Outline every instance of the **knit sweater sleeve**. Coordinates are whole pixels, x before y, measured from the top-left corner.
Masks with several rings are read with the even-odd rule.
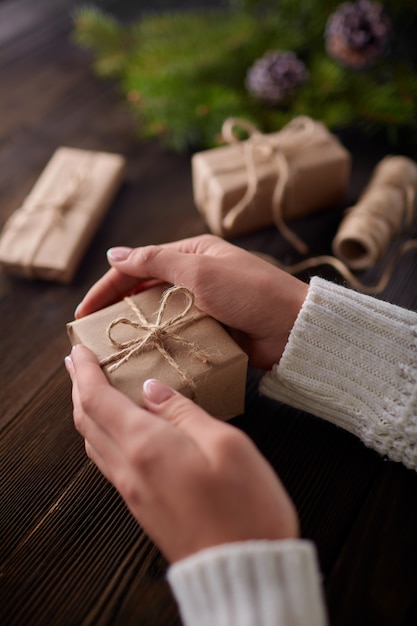
[[[254,541],[230,543],[203,550],[171,566],[167,573],[168,580],[179,606],[182,622],[186,626],[325,626],[327,622],[322,595],[321,584],[314,545],[306,540],[286,540],[282,541]]]
[[[331,422],[355,434],[368,446],[395,461],[400,461],[409,468],[417,469],[417,314],[314,276],[311,281],[308,293],[292,331],[280,362],[261,379],[260,389],[265,395],[306,411]]]

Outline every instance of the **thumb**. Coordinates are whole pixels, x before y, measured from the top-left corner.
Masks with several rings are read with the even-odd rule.
[[[143,385],[143,396],[147,409],[162,418],[170,422],[193,438],[201,438],[203,434],[207,435],[210,432],[217,429],[219,422],[191,400],[158,380],[154,379],[147,379]]]
[[[107,251],[107,257],[111,266],[120,272],[125,275],[136,277],[142,280],[151,279],[157,279],[174,284],[182,282],[178,278],[189,268],[190,256],[167,247],[155,245],[151,245],[140,248],[133,249],[125,247],[112,248]]]

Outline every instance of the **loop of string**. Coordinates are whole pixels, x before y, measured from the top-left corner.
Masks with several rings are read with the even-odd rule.
[[[270,257],[269,261],[291,274],[298,274],[322,265],[330,265],[354,288],[369,295],[376,295],[386,288],[398,261],[404,254],[417,249],[417,239],[409,239],[401,244],[392,255],[377,282],[373,286],[364,285],[350,270],[373,267],[388,251],[389,246],[402,235],[406,235],[415,225],[417,206],[417,164],[405,157],[386,157],[378,165],[370,182],[356,205],[350,208],[340,226],[333,242],[333,250],[337,256],[325,255],[309,258],[292,265],[284,265]],[[345,258],[343,244],[347,243],[351,246]]]
[[[309,270],[325,265],[330,266],[338,272],[346,281],[351,287],[368,295],[376,295],[382,292],[387,286],[398,261],[402,256],[412,250],[417,250],[417,240],[413,239],[405,242],[399,247],[386,266],[380,277],[374,285],[366,285],[357,278],[342,261],[337,258],[330,255],[324,255],[313,257],[292,265],[286,265],[279,262],[274,258],[267,255],[261,255],[267,260],[273,263],[281,269],[293,275],[296,275]]]
[[[243,155],[247,176],[247,186],[243,196],[225,215],[223,221],[225,227],[230,228],[238,217],[249,207],[256,197],[259,187],[259,178],[256,165],[258,160],[267,160],[274,163],[277,176],[277,180],[272,196],[272,208],[275,222],[282,236],[290,242],[298,252],[304,254],[308,253],[308,247],[286,224],[282,215],[283,200],[291,177],[291,170],[286,156],[303,148],[317,136],[317,123],[307,116],[300,116],[295,118],[279,132],[272,135],[263,134],[247,120],[236,118],[229,118],[225,120],[222,129],[222,135],[225,141],[230,144],[239,143],[239,139],[234,132],[234,128],[242,128],[250,137],[242,143]]]
[[[100,361],[100,366],[108,366],[108,372],[110,373],[116,370],[134,356],[153,349],[157,350],[177,373],[189,388],[194,396],[196,389],[195,383],[190,376],[170,353],[166,344],[168,339],[188,348],[191,355],[204,363],[210,363],[210,356],[199,348],[195,343],[186,339],[175,332],[205,317],[204,313],[200,312],[191,316],[187,316],[194,304],[194,295],[186,287],[174,286],[164,292],[160,303],[155,322],[150,322],[144,315],[132,298],[128,297],[123,298],[135,316],[135,320],[125,317],[120,317],[111,321],[106,332],[109,342],[116,348],[115,352]],[[185,298],[184,308],[176,315],[164,320],[165,315],[170,299],[181,293]],[[131,339],[124,341],[117,340],[113,334],[113,329],[119,325],[126,325],[134,329],[137,334]]]

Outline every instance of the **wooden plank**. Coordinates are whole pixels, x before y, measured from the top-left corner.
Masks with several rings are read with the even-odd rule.
[[[93,149],[104,149],[129,153],[128,180],[94,240],[74,284],[66,287],[0,276],[0,315],[9,332],[3,336],[2,349],[13,358],[0,364],[2,405],[0,450],[2,503],[0,524],[1,582],[0,622],[9,624],[36,623],[59,623],[63,615],[71,616],[66,623],[127,623],[128,615],[136,622],[154,615],[155,623],[178,623],[176,609],[163,576],[165,563],[144,536],[114,491],[86,461],[82,443],[72,424],[69,380],[61,362],[69,347],[65,327],[84,292],[107,267],[104,251],[116,241],[150,243],[156,218],[160,220],[159,240],[168,240],[174,233],[188,235],[193,224],[201,229],[201,221],[192,205],[188,162],[153,147],[139,146],[127,114],[112,95],[112,87],[93,78],[85,58],[65,37],[59,42],[53,37],[45,43],[35,39],[36,55],[27,57],[15,49],[16,57],[10,77],[12,95],[1,101],[7,112],[2,121],[3,142],[0,152],[2,163],[0,182],[2,221],[23,200],[58,142]],[[161,176],[176,196],[169,204],[160,182]],[[172,227],[172,215],[178,217]]]
[[[324,575],[331,571],[346,540],[384,464],[383,459],[347,432],[319,419],[261,396],[257,389],[257,378],[252,371],[249,378],[248,395],[245,415],[234,420],[235,424],[247,432],[273,466],[296,505],[300,519],[302,536],[315,542],[318,548],[321,567]]]
[[[415,531],[417,527],[417,501],[414,495],[417,489],[417,476],[415,472],[406,469],[399,464],[387,463],[379,479],[370,493],[332,572],[325,583],[331,623],[339,626],[368,625],[410,626],[415,623],[417,591],[417,535]]]
[[[124,609],[126,590],[133,579],[140,592],[136,597],[134,615],[137,623],[143,623],[140,618],[149,616],[149,610],[159,615],[154,623],[175,623],[176,609],[163,577],[166,564],[150,545],[114,489],[102,478],[90,463],[85,463],[56,501],[2,564],[2,601],[0,605],[0,622],[9,626],[21,624],[59,624],[63,618],[66,624],[124,624]],[[165,620],[169,612],[171,622]],[[164,621],[158,621],[162,614]],[[123,614],[118,618],[119,610]]]
[[[0,441],[0,488],[1,498],[0,521],[0,563],[4,561],[26,535],[31,533],[48,510],[53,507],[67,485],[85,462],[85,457],[81,439],[74,430],[72,422],[68,380],[64,378],[65,372],[56,372],[55,381],[51,380],[30,397],[23,409],[3,431]]]

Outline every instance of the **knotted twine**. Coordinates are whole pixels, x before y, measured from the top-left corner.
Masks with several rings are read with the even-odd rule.
[[[282,215],[282,209],[284,198],[291,176],[291,169],[287,157],[298,152],[317,139],[319,125],[307,116],[300,116],[295,118],[280,131],[271,135],[262,133],[247,120],[238,118],[227,118],[222,127],[222,137],[228,144],[240,143],[240,139],[234,132],[234,128],[240,128],[248,133],[249,138],[241,143],[247,175],[247,187],[244,195],[226,214],[223,221],[226,228],[231,228],[236,218],[246,210],[254,200],[259,188],[259,178],[256,168],[257,160],[266,160],[272,162],[275,166],[277,179],[272,196],[272,209],[274,216],[274,220],[282,236],[290,242],[298,252],[304,254],[308,253],[308,247],[286,224]]]
[[[384,158],[377,166],[369,184],[356,205],[347,210],[346,216],[342,222],[333,241],[333,250],[336,256],[324,255],[310,258],[290,266],[284,265],[270,258],[273,263],[289,273],[294,275],[321,265],[330,265],[354,288],[369,295],[375,295],[383,291],[388,284],[399,258],[408,252],[417,248],[417,239],[409,239],[401,244],[388,262],[376,284],[372,286],[366,286],[352,273],[351,269],[362,269],[372,267],[387,254],[389,247],[396,239],[410,231],[415,225],[417,209],[417,164],[409,158],[397,156],[390,156]]]
[[[185,287],[175,286],[166,290],[161,299],[155,322],[149,321],[131,297],[125,297],[124,301],[128,304],[136,319],[131,319],[127,317],[120,317],[111,321],[106,330],[108,340],[117,350],[99,362],[101,366],[109,366],[107,370],[111,374],[134,356],[150,350],[156,349],[177,373],[191,391],[193,399],[195,398],[196,386],[193,380],[170,353],[167,347],[167,340],[172,340],[185,347],[189,348],[189,354],[204,363],[210,363],[210,357],[193,342],[174,332],[192,324],[207,316],[202,311],[191,316],[187,316],[194,304],[194,294]],[[184,308],[177,314],[165,320],[163,319],[168,307],[169,301],[177,294],[183,294],[185,298]],[[113,329],[119,325],[127,325],[139,333],[130,340],[120,341],[113,336]]]
[[[21,207],[17,211],[9,232],[9,237],[17,236],[22,227],[26,226],[28,219],[43,219],[43,228],[38,231],[38,236],[26,245],[24,253],[22,255],[21,264],[25,269],[27,275],[33,275],[32,265],[37,253],[51,230],[53,228],[61,224],[66,213],[72,208],[79,197],[84,190],[86,182],[86,175],[74,170],[67,176],[68,182],[60,194],[55,198],[34,200],[30,194],[25,200]]]

